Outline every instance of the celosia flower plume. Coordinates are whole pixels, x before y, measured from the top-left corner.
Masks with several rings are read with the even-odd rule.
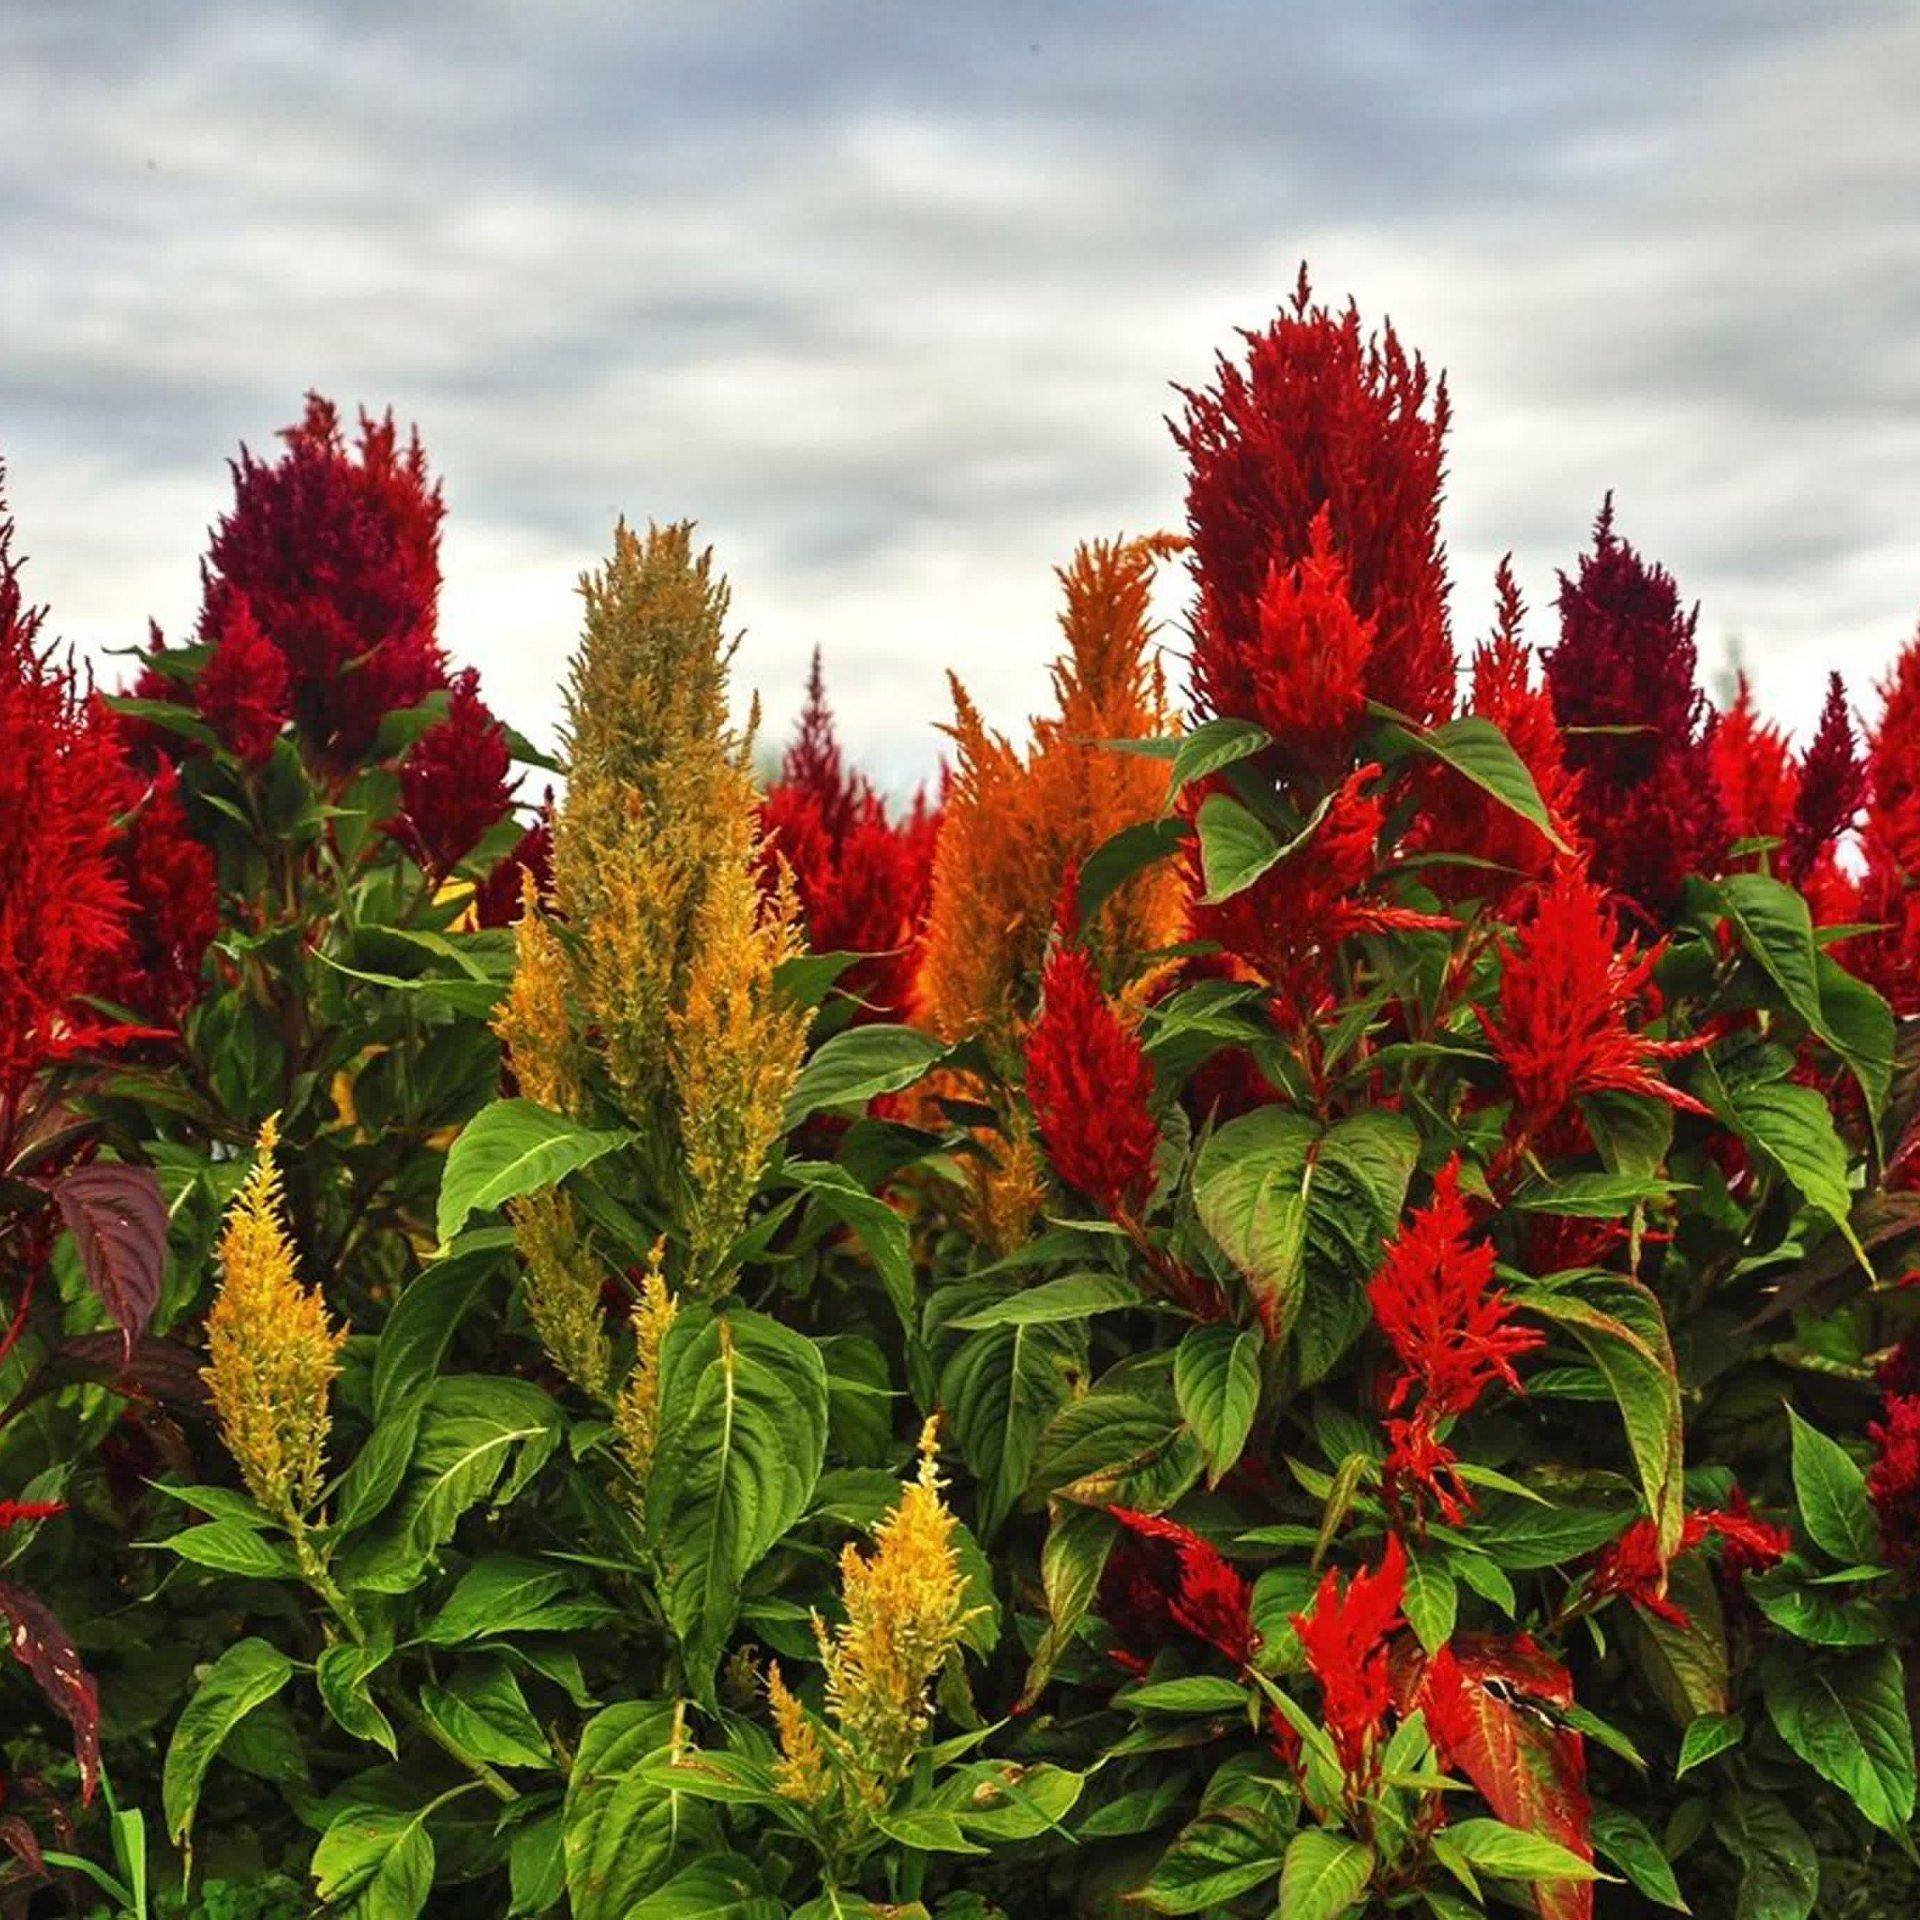
[[[1888,1565],[1902,1573],[1910,1583],[1920,1584],[1920,1395],[1891,1395],[1886,1403],[1883,1419],[1869,1427],[1869,1436],[1876,1448],[1876,1458],[1866,1484],[1878,1519],[1883,1554]]]
[[[1706,735],[1709,763],[1729,831],[1736,840],[1765,839],[1780,840],[1786,835],[1796,809],[1800,775],[1784,733],[1759,717],[1745,673],[1739,675],[1734,705],[1713,717]]]
[[[179,771],[171,761],[160,761],[150,781],[128,771],[122,775],[120,808],[125,827],[115,843],[115,861],[129,904],[127,962],[100,984],[101,995],[147,1018],[177,1029],[200,998],[202,959],[221,928],[214,854],[193,832],[181,800]]]
[[[1324,1720],[1351,1790],[1364,1790],[1377,1773],[1379,1744],[1393,1700],[1389,1671],[1389,1642],[1401,1625],[1407,1561],[1397,1536],[1391,1536],[1379,1567],[1355,1571],[1344,1585],[1337,1569],[1326,1572],[1308,1611],[1290,1616],[1310,1667],[1322,1690]]]
[[[1407,354],[1391,327],[1369,340],[1352,305],[1342,315],[1313,304],[1304,266],[1294,300],[1266,331],[1248,336],[1245,366],[1220,361],[1214,388],[1187,396],[1186,418],[1175,434],[1188,460],[1188,520],[1198,593],[1192,673],[1202,714],[1306,722],[1309,750],[1318,751],[1350,718],[1356,689],[1428,723],[1452,712],[1455,661],[1447,623],[1447,580],[1438,523],[1448,405],[1444,382],[1432,385],[1422,360]],[[1330,713],[1317,712],[1315,687],[1332,701]],[[1317,637],[1332,647],[1325,660],[1312,651]]]
[[[1833,872],[1840,846],[1853,827],[1867,796],[1867,769],[1857,748],[1842,677],[1832,672],[1818,726],[1800,766],[1793,812],[1788,822],[1781,860],[1786,879],[1800,886],[1821,872]]]
[[[1163,1517],[1116,1506],[1108,1511],[1127,1530],[1109,1556],[1099,1588],[1099,1608],[1118,1641],[1112,1657],[1129,1672],[1144,1673],[1157,1652],[1185,1636],[1212,1648],[1238,1669],[1253,1659],[1260,1643],[1251,1621],[1251,1589],[1245,1578],[1214,1546],[1184,1526]]]
[[[1620,1596],[1644,1612],[1683,1631],[1690,1625],[1688,1613],[1667,1595],[1668,1560],[1661,1557],[1658,1530],[1652,1519],[1637,1519],[1597,1556],[1587,1577],[1586,1596],[1589,1603]],[[1687,1515],[1673,1557],[1695,1550],[1716,1538],[1723,1543],[1723,1559],[1729,1573],[1764,1572],[1779,1564],[1792,1545],[1787,1531],[1755,1518],[1742,1500],[1727,1510],[1702,1510]]]
[[[265,764],[290,715],[291,679],[285,655],[262,632],[246,593],[230,588],[210,596],[202,634],[213,648],[193,687],[193,703],[221,743],[247,766]]]
[[[453,677],[446,718],[428,729],[409,751],[400,768],[402,807],[396,830],[401,841],[429,873],[442,877],[478,845],[485,832],[508,812],[518,783],[511,778],[511,750],[506,731],[479,696],[478,673],[469,667]]]

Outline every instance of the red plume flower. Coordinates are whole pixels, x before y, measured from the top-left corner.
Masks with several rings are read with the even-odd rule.
[[[1869,1435],[1877,1447],[1877,1458],[1867,1480],[1868,1492],[1878,1516],[1883,1553],[1887,1563],[1920,1585],[1920,1395],[1893,1395],[1886,1402],[1884,1421],[1869,1426]]]
[[[37,1523],[61,1515],[68,1510],[66,1502],[20,1502],[8,1499],[0,1499],[0,1534],[17,1526]]]
[[[1136,1033],[1118,1016],[1104,993],[1092,961],[1081,948],[1062,937],[1043,974],[1041,1014],[1025,1040],[1026,1088],[1048,1156],[1061,1179],[1111,1215],[1136,1212],[1151,1190],[1160,1131],[1149,1109],[1155,1078]]]
[[[131,908],[128,921],[129,963],[115,968],[98,988],[103,996],[176,1029],[200,998],[202,961],[220,926],[216,866],[212,852],[193,832],[181,800],[179,772],[173,763],[162,761],[149,781],[123,773],[119,810],[126,824],[114,847],[115,863]]]
[[[1579,1097],[1608,1090],[1645,1095],[1682,1109],[1703,1113],[1700,1103],[1658,1077],[1658,1063],[1697,1050],[1705,1040],[1654,1042],[1628,1025],[1628,1016],[1649,992],[1660,949],[1642,954],[1633,940],[1623,941],[1601,891],[1585,874],[1569,867],[1543,884],[1505,953],[1496,1017],[1477,1010],[1495,1052],[1505,1068],[1514,1092],[1513,1134],[1522,1138],[1564,1113]]]
[[[517,845],[492,869],[475,890],[475,920],[481,929],[510,926],[520,918],[523,900],[523,873],[531,873],[538,895],[545,900],[552,892],[552,833],[550,811],[543,811],[541,817],[525,831]]]
[[[1794,810],[1787,826],[1781,864],[1788,879],[1798,884],[1834,861],[1841,841],[1852,828],[1866,797],[1866,767],[1858,752],[1841,675],[1832,672],[1820,721],[1800,768]]]
[[[1658,1531],[1652,1519],[1637,1519],[1596,1556],[1588,1577],[1587,1591],[1590,1599],[1624,1598],[1645,1612],[1684,1631],[1690,1623],[1687,1613],[1666,1595],[1668,1562],[1661,1558]],[[1714,1538],[1723,1542],[1723,1566],[1730,1575],[1746,1571],[1764,1572],[1779,1564],[1791,1547],[1791,1537],[1784,1530],[1754,1518],[1742,1498],[1728,1510],[1706,1510],[1687,1515],[1674,1556],[1697,1549]]]
[[[235,504],[214,530],[207,562],[202,638],[214,642],[223,634],[226,596],[243,594],[261,631],[283,657],[291,684],[293,713],[314,748],[338,764],[364,756],[385,713],[414,705],[448,682],[436,635],[439,527],[444,508],[416,434],[402,445],[393,418],[363,416],[351,451],[332,402],[310,394],[304,419],[282,435],[287,449],[276,462],[261,461],[244,449],[233,468]]]
[[[1784,734],[1758,716],[1745,674],[1739,675],[1734,705],[1713,718],[1707,734],[1708,756],[1725,820],[1734,839],[1784,839],[1796,809],[1800,776]]]
[[[861,1019],[895,1018],[908,1003],[915,975],[931,885],[937,819],[921,795],[906,818],[895,822],[868,780],[845,766],[827,703],[820,655],[816,650],[798,732],[783,760],[781,774],[766,795],[762,817],[769,884],[781,860],[791,869],[811,947],[819,952],[856,952],[867,956],[841,976],[841,985],[866,1006]]]
[[[449,872],[509,810],[518,781],[510,779],[511,751],[506,732],[479,696],[477,671],[469,667],[454,676],[446,718],[430,728],[410,749],[400,769],[402,810],[396,833],[424,869],[439,876]]]
[[[1673,577],[1614,535],[1610,495],[1595,525],[1593,552],[1581,558],[1575,578],[1560,577],[1561,642],[1542,656],[1547,684],[1567,740],[1567,762],[1580,775],[1579,810],[1583,835],[1592,844],[1595,875],[1658,918],[1672,912],[1687,874],[1716,870],[1727,846],[1727,828],[1702,736],[1707,704],[1697,685],[1696,612],[1682,612]]]
[[[216,625],[212,652],[193,689],[193,702],[222,744],[246,765],[259,766],[267,760],[289,717],[290,683],[286,660],[261,631],[246,595],[234,590],[213,596],[210,610]]]
[[[1100,1610],[1120,1643],[1114,1658],[1131,1672],[1144,1672],[1156,1653],[1184,1634],[1215,1649],[1238,1668],[1252,1660],[1260,1642],[1250,1619],[1250,1588],[1242,1575],[1210,1543],[1174,1521],[1116,1506],[1111,1515],[1127,1530],[1109,1558],[1100,1586]]]
[[[1338,315],[1313,304],[1304,267],[1293,303],[1265,332],[1248,335],[1245,367],[1220,360],[1214,389],[1187,395],[1187,417],[1175,435],[1189,462],[1188,514],[1199,599],[1192,670],[1198,706],[1204,714],[1306,721],[1320,741],[1336,719],[1314,713],[1315,684],[1323,684],[1344,715],[1359,671],[1366,692],[1426,722],[1452,711],[1455,662],[1447,622],[1447,583],[1438,522],[1448,405],[1444,382],[1432,387],[1423,361],[1407,355],[1391,328],[1369,340],[1353,307]],[[1308,651],[1307,609],[1339,655],[1324,662]]]
[[[37,641],[44,613],[26,605],[12,545],[13,525],[0,505],[0,1163],[25,1091],[44,1065],[85,1040],[91,1019],[80,1000],[126,952],[126,896],[114,868],[112,802],[119,772],[114,742],[64,667]]]
[[[1291,1616],[1310,1667],[1322,1687],[1324,1720],[1349,1783],[1357,1788],[1370,1783],[1377,1764],[1376,1747],[1393,1700],[1388,1661],[1388,1641],[1400,1625],[1405,1582],[1405,1556],[1397,1537],[1390,1537],[1379,1568],[1354,1572],[1344,1590],[1337,1570],[1328,1570],[1307,1613]]]

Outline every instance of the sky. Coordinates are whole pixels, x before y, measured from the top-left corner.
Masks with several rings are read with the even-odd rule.
[[[306,0],[9,0],[0,15],[0,444],[32,593],[85,654],[191,626],[205,532],[227,498],[226,458],[296,418],[307,387],[416,421],[447,488],[442,640],[526,732],[551,739],[582,572],[606,550],[614,518],[696,518],[734,586],[739,678],[784,737],[816,645],[848,745],[894,787],[934,766],[950,666],[1005,728],[1045,705],[1059,565],[1081,538],[1179,525],[1182,471],[1165,420],[1242,329],[1268,321],[1307,260],[1318,292],[1395,326],[1448,376],[1454,407],[1446,527],[1462,651],[1488,624],[1494,563],[1509,550],[1547,642],[1555,587],[1611,487],[1621,532],[1676,573],[1716,668],[1736,644],[1764,708],[1804,733],[1833,666],[1865,704],[1920,608],[1920,9],[1837,0],[1293,5],[1287,0],[1022,5],[724,0]],[[1167,646],[1178,655],[1185,585],[1166,582]]]

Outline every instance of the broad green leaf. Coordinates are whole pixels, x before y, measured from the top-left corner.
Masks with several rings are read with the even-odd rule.
[[[1021,1711],[1028,1710],[1047,1684],[1054,1667],[1090,1609],[1118,1530],[1118,1523],[1100,1509],[1063,1505],[1050,1509],[1048,1533],[1042,1547],[1040,1566],[1042,1587],[1047,1603],[1047,1622],[1033,1653],[1019,1705]]]
[[[1254,1332],[1223,1323],[1190,1328],[1176,1350],[1173,1379],[1177,1407],[1206,1454],[1208,1484],[1213,1487],[1238,1462],[1250,1432],[1260,1399],[1260,1339]]]
[[[956,1331],[977,1331],[999,1327],[1039,1325],[1081,1321],[1093,1314],[1143,1305],[1147,1297],[1137,1282],[1121,1274],[1093,1271],[1062,1276],[1026,1290],[1011,1293],[945,1323]]]
[[[369,1680],[391,1655],[391,1645],[342,1642],[323,1650],[316,1664],[316,1684],[323,1703],[336,1722],[353,1737],[379,1746],[397,1759],[398,1747],[390,1721],[371,1695]]]
[[[1717,1833],[1743,1867],[1733,1920],[1807,1920],[1818,1894],[1820,1881],[1819,1860],[1808,1837],[1782,1801],[1772,1795],[1741,1791],[1732,1793],[1718,1803]]]
[[[1086,1364],[1086,1333],[1078,1323],[1004,1326],[969,1335],[946,1362],[939,1380],[939,1401],[949,1412],[955,1437],[979,1487],[981,1533],[989,1541],[1026,1490],[1039,1438]]]
[[[484,1637],[555,1629],[582,1624],[573,1611],[580,1603],[570,1596],[571,1576],[565,1567],[509,1555],[489,1555],[471,1566],[421,1636],[431,1645],[449,1647]]]
[[[1690,1910],[1679,1889],[1670,1861],[1645,1823],[1627,1809],[1601,1803],[1593,1808],[1591,1832],[1595,1852],[1619,1869],[1639,1892],[1659,1905],[1684,1914]]]
[[[1281,1871],[1282,1859],[1271,1822],[1242,1807],[1228,1806],[1203,1815],[1185,1828],[1161,1855],[1147,1884],[1130,1898],[1139,1905],[1154,1912],[1175,1915],[1211,1915],[1225,1911],[1238,1896],[1272,1880]]]
[[[1402,716],[1369,702],[1371,710],[1387,713],[1418,749],[1443,763],[1539,830],[1543,837],[1563,854],[1571,851],[1558,833],[1541,798],[1533,775],[1497,725],[1482,716],[1464,716],[1430,729],[1422,727]]]
[[[1710,1070],[1702,1076],[1708,1102],[1722,1119],[1782,1172],[1810,1206],[1830,1220],[1865,1266],[1866,1260],[1850,1220],[1852,1198],[1847,1151],[1836,1130],[1826,1100],[1814,1089],[1784,1082],[1727,1082]]]
[[[1176,817],[1139,822],[1121,829],[1100,845],[1080,864],[1077,902],[1082,925],[1091,923],[1105,904],[1126,882],[1147,868],[1177,853],[1191,832],[1185,820]]]
[[[433,1886],[436,1853],[426,1826],[426,1812],[374,1807],[349,1808],[334,1820],[315,1847],[311,1865],[316,1894],[332,1910],[359,1920],[413,1920],[424,1908]]]
[[[1762,1686],[1770,1717],[1782,1738],[1811,1767],[1844,1794],[1866,1820],[1897,1838],[1903,1836],[1915,1805],[1915,1755],[1900,1658],[1890,1648],[1811,1655],[1803,1648],[1779,1644],[1762,1659]]]
[[[1199,1479],[1204,1463],[1200,1445],[1169,1402],[1125,1387],[1100,1386],[1062,1408],[1049,1424],[1036,1453],[1032,1482],[1035,1492],[1088,1505],[1124,1506],[1155,1514],[1173,1505]]]
[[[425,1269],[400,1294],[378,1338],[373,1375],[374,1411],[377,1419],[394,1411],[429,1384],[437,1372],[458,1325],[500,1265],[512,1242],[511,1230],[498,1228],[463,1236],[446,1258]]]
[[[787,1920],[788,1909],[784,1901],[767,1896],[757,1868],[741,1855],[718,1852],[681,1869],[667,1883],[629,1908],[621,1920]]]
[[[443,1170],[438,1204],[437,1233],[444,1250],[472,1213],[490,1211],[523,1194],[550,1187],[626,1143],[632,1136],[618,1130],[593,1130],[523,1099],[496,1101],[481,1110],[454,1141]]]
[[[1277,1920],[1341,1920],[1364,1895],[1374,1869],[1375,1857],[1372,1849],[1350,1838],[1313,1827],[1297,1832],[1287,1848],[1280,1884]]]
[[[1443,1831],[1446,1848],[1478,1870],[1506,1879],[1530,1882],[1589,1881],[1602,1877],[1594,1866],[1555,1841],[1490,1818],[1474,1817],[1449,1823]]]
[[[1135,1711],[1150,1711],[1175,1714],[1245,1713],[1249,1696],[1239,1683],[1220,1675],[1191,1675],[1133,1686],[1115,1698],[1113,1705]]]
[[[1737,1713],[1708,1713],[1700,1716],[1687,1724],[1675,1768],[1676,1779],[1737,1746],[1745,1736],[1744,1718]]]
[[[1277,1338],[1284,1337],[1297,1311],[1306,1227],[1306,1188],[1320,1129],[1310,1117],[1270,1105],[1228,1122],[1209,1137],[1196,1159],[1193,1176],[1194,1202],[1202,1224],[1245,1279],[1264,1320]]]
[[[162,1794],[169,1838],[177,1845],[184,1842],[192,1824],[206,1772],[215,1756],[244,1718],[274,1696],[286,1685],[294,1669],[285,1655],[263,1639],[246,1638],[229,1647],[211,1666],[186,1704],[174,1728],[163,1767]]]
[[[1426,1652],[1434,1653],[1451,1639],[1457,1615],[1458,1593],[1454,1579],[1432,1552],[1417,1555],[1408,1554],[1403,1613]]]
[[[1204,888],[1203,904],[1216,905],[1247,889],[1282,858],[1287,849],[1247,807],[1222,792],[1207,794],[1197,813],[1195,825],[1199,841]]]
[[[817,1345],[761,1314],[740,1309],[724,1316],[683,1311],[668,1337],[661,1360],[660,1436],[647,1490],[648,1525],[665,1565],[660,1600],[702,1686],[731,1628],[744,1576],[804,1513],[824,1457],[829,1405],[825,1368]]]
[[[569,1780],[564,1807],[564,1851],[569,1905],[573,1920],[626,1920],[636,1901],[666,1880],[678,1851],[718,1847],[718,1827],[710,1807],[654,1783],[642,1770],[651,1759],[672,1757],[678,1714],[673,1704],[629,1700],[598,1713],[583,1730]]]
[[[548,1768],[553,1764],[549,1746],[516,1680],[501,1659],[487,1659],[465,1665],[443,1686],[427,1686],[421,1690],[420,1707],[424,1716],[458,1751],[499,1768]]]
[[[1878,1564],[1881,1553],[1878,1527],[1862,1471],[1843,1448],[1811,1426],[1789,1407],[1794,1485],[1802,1523],[1811,1541],[1843,1565]]]
[[[843,1168],[831,1162],[789,1161],[783,1169],[783,1175],[813,1194],[817,1202],[854,1234],[868,1254],[910,1343],[917,1341],[920,1321],[908,1225],[904,1216],[886,1201],[863,1187]]]
[[[1272,736],[1263,728],[1251,722],[1230,716],[1219,716],[1199,724],[1181,738],[1171,766],[1166,806],[1171,808],[1184,786],[1252,756],[1271,744]]]
[[[922,1078],[944,1050],[940,1042],[919,1030],[896,1025],[872,1024],[851,1028],[829,1038],[807,1060],[795,1082],[786,1107],[783,1125],[790,1131],[809,1115],[829,1108],[860,1107],[881,1094],[903,1090]]]
[[[235,1520],[221,1519],[193,1526],[156,1543],[194,1564],[243,1577],[261,1579],[298,1578],[298,1570],[291,1547]]]

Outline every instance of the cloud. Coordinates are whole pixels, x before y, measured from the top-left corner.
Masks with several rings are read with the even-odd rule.
[[[1081,536],[1174,523],[1181,481],[1162,416],[1239,326],[1269,315],[1305,256],[1327,294],[1353,293],[1448,368],[1457,410],[1448,519],[1463,640],[1485,620],[1493,560],[1511,546],[1547,633],[1555,567],[1571,561],[1604,488],[1619,489],[1622,526],[1702,597],[1709,644],[1737,631],[1766,704],[1799,723],[1837,660],[1861,691],[1909,631],[1920,594],[1920,165],[1908,129],[1920,78],[1920,23],[1873,6],[1358,6],[1323,15],[1251,4],[922,8],[888,0],[781,6],[76,4],[14,7],[0,89],[0,435],[36,583],[63,631],[96,649],[191,619],[196,552],[224,494],[223,455],[291,418],[307,385],[416,416],[449,485],[445,635],[533,731],[550,729],[577,608],[569,584],[603,550],[613,516],[697,516],[735,582],[743,667],[782,733],[816,642],[852,745],[888,779],[914,779],[933,763],[951,664],[1005,725],[1040,702],[1054,635],[1052,570]]]

